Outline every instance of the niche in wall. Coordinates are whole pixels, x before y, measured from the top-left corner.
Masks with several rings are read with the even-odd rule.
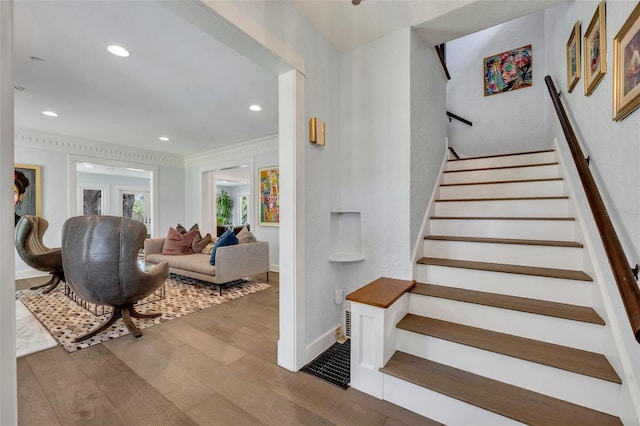
[[[330,248],[329,261],[334,262],[354,262],[361,261],[365,259],[361,249],[361,212],[331,212],[330,241]]]

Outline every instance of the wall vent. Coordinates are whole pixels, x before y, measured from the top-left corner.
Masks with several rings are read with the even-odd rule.
[[[342,329],[343,327],[342,334],[347,338],[351,338],[351,307],[349,301],[343,303],[342,308],[343,306],[342,319]]]

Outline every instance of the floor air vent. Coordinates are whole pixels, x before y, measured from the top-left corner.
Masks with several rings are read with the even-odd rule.
[[[311,362],[301,369],[303,371],[314,376],[345,389],[349,388],[350,376],[350,340],[347,340],[343,343],[336,343]]]

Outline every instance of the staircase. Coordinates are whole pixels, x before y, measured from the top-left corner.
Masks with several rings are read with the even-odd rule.
[[[409,294],[408,313],[397,325],[397,350],[383,368],[384,399],[449,425],[476,425],[523,424],[546,425],[597,425],[622,424],[618,416],[622,380],[602,353],[605,323],[592,307],[597,293],[592,277],[586,273],[588,257],[579,239],[580,233],[554,151],[544,151],[448,161],[428,223],[423,256],[418,262],[415,288]]]

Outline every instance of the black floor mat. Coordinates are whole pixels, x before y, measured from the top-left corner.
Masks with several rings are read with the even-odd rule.
[[[310,363],[305,366],[301,370],[326,381],[345,389],[349,388],[350,376],[350,340],[347,340],[343,343],[336,343]]]

